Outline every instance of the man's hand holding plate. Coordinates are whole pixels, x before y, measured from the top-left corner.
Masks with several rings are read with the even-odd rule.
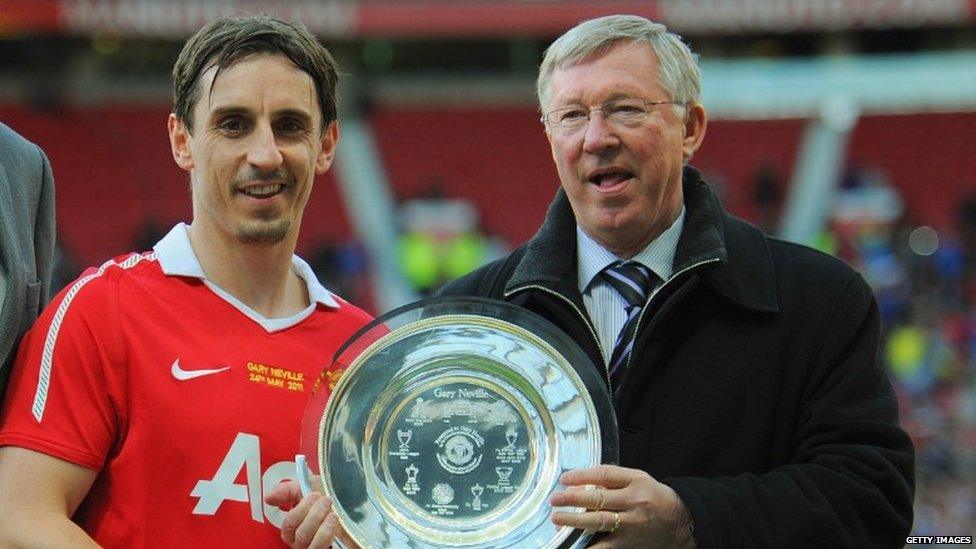
[[[266,503],[283,508],[293,506],[286,514],[281,527],[281,539],[292,549],[320,549],[330,547],[335,539],[339,539],[345,547],[352,549],[358,547],[342,528],[333,509],[331,499],[316,491],[303,498],[298,482],[288,481],[277,485],[265,498]]]
[[[554,512],[551,518],[554,524],[607,533],[593,547],[602,549],[622,547],[694,547],[691,515],[675,491],[668,486],[657,481],[644,471],[610,465],[601,465],[567,472],[559,478],[567,490],[553,494],[550,501],[554,507],[583,507],[584,512]]]

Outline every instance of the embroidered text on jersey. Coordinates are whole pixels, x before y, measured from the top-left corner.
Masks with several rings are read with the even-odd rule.
[[[270,387],[292,391],[303,392],[305,389],[305,374],[280,367],[272,366],[255,362],[247,362],[248,377],[249,381]]]
[[[171,372],[174,378],[181,381],[189,380],[203,376],[219,373],[230,369],[229,366],[220,368],[212,369],[184,370],[180,366],[178,357],[173,363],[171,367]]]

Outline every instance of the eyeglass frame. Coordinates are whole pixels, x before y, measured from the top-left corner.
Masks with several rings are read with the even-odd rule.
[[[565,110],[578,108],[587,112],[585,118],[588,125],[593,112],[598,110],[604,115],[604,119],[609,121],[608,117],[605,110],[607,106],[616,103],[632,100],[638,100],[644,102],[644,116],[650,113],[650,107],[668,104],[685,106],[687,103],[682,101],[666,100],[650,100],[642,98],[623,97],[605,102],[599,106],[586,108],[581,105],[573,106],[572,105],[553,109],[541,115],[540,121],[545,127],[550,127],[547,119],[554,113]],[[553,127],[560,128],[557,122]],[[586,125],[584,125],[574,131],[581,129]]]

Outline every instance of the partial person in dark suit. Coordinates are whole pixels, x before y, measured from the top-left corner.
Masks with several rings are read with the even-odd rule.
[[[34,321],[49,298],[55,242],[54,184],[50,164],[41,149],[0,122],[0,399],[4,390],[20,339]]]

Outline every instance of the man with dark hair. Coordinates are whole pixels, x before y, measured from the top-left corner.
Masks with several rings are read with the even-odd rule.
[[[635,16],[610,16],[581,23],[553,42],[542,63],[537,86],[544,127],[561,185],[540,230],[527,245],[442,289],[441,295],[476,295],[506,300],[543,315],[579,342],[602,371],[614,400],[620,436],[620,463],[564,473],[560,482],[571,489],[553,495],[552,505],[582,508],[583,512],[554,512],[554,523],[603,532],[599,547],[834,547],[901,546],[912,524],[913,447],[898,422],[895,395],[878,360],[879,316],[874,298],[862,277],[842,262],[801,246],[770,238],[755,227],[725,213],[699,173],[686,165],[703,140],[706,127],[697,59],[679,37],[658,24]]]
[[[330,169],[339,135],[335,97],[337,70],[332,57],[303,26],[266,17],[221,20],[205,27],[188,41],[174,68],[174,111],[167,123],[174,161],[190,175],[193,221],[175,226],[150,252],[127,254],[89,270],[59,294],[25,339],[0,417],[0,546],[84,545],[135,546],[166,544],[225,547],[281,544],[282,511],[262,501],[265,493],[295,473],[293,458],[307,395],[336,348],[370,319],[366,314],[330,293],[318,282],[309,266],[294,254],[301,218],[316,176]]]

